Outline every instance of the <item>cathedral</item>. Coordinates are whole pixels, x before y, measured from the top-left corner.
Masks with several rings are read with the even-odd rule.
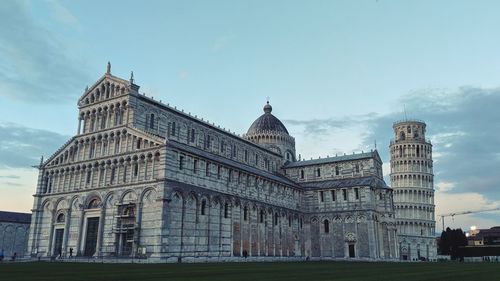
[[[39,166],[39,176],[34,201],[27,254],[33,257],[60,257],[145,258],[160,262],[190,262],[254,260],[400,260],[402,245],[397,233],[397,223],[393,191],[383,180],[381,159],[377,151],[308,160],[297,159],[294,137],[273,113],[269,101],[244,135],[237,135],[214,124],[141,94],[132,76],[127,80],[112,75],[110,63],[107,72],[93,85],[87,88],[78,101],[78,132]]]

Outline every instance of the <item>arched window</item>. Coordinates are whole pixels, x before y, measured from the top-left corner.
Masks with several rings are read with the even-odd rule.
[[[135,208],[131,206],[124,208],[123,211],[123,216],[128,217],[134,217],[135,210],[134,210]]]
[[[324,231],[325,233],[329,233],[329,222],[326,218],[324,221]]]
[[[225,203],[224,208],[224,218],[228,218],[228,203]]]
[[[320,168],[317,168],[316,172],[316,176],[319,177],[321,176],[321,172]]]
[[[101,203],[99,199],[95,198],[96,199],[92,199],[87,206],[87,209],[92,209],[99,208],[100,204]]]
[[[120,139],[121,138],[117,137],[115,139],[115,150],[114,152],[115,154],[120,152]]]
[[[110,182],[112,184],[114,183],[116,174],[116,167],[112,167],[111,171]]]
[[[152,112],[150,115],[149,124],[150,129],[154,129],[155,127],[155,116]]]
[[[90,169],[88,172],[87,170],[86,184],[90,184],[91,180],[91,174],[92,176]]]
[[[405,140],[405,134],[406,133],[402,132],[400,134],[400,140]]]
[[[172,136],[175,136],[176,134],[176,122],[172,122],[171,128],[171,132]]]
[[[300,178],[303,179],[304,179],[304,170],[301,170],[300,173]]]
[[[204,140],[204,149],[210,149],[211,143],[211,139],[210,135],[205,135]]]
[[[138,165],[136,162],[134,165],[134,170],[133,174],[134,172],[134,177],[137,177],[138,175]]]
[[[90,146],[89,155],[89,157],[90,159],[94,157],[95,148],[95,144],[93,141]]]
[[[184,167],[184,156],[179,156],[179,170],[182,170]]]
[[[336,166],[335,169],[335,174],[338,176],[340,174],[340,170],[338,166]]]
[[[190,138],[191,142],[195,142],[195,130],[193,127],[191,130]]]
[[[274,225],[278,225],[278,213],[275,213],[274,220]]]
[[[247,221],[248,219],[248,210],[246,206],[244,208],[244,221]]]
[[[65,215],[62,213],[60,213],[57,217],[56,221],[57,223],[61,223],[65,222]]]
[[[202,200],[201,205],[201,215],[205,215],[206,211],[206,200]]]
[[[264,221],[264,211],[262,210],[260,210],[260,223],[263,223]]]
[[[115,126],[121,124],[121,116],[120,112],[121,113],[119,109],[116,109],[115,113],[114,124]]]
[[[126,163],[123,167],[123,177],[122,179],[124,183],[126,182],[128,174],[127,172],[128,168],[128,166]]]

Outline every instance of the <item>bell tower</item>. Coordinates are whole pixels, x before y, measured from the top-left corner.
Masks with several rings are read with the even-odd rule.
[[[394,200],[400,256],[401,260],[435,260],[437,255],[435,237],[435,214],[433,176],[432,143],[425,139],[426,125],[422,120],[406,120],[393,123],[394,137],[390,144],[391,184],[394,191]]]

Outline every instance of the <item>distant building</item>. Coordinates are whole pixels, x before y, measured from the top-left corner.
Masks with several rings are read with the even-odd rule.
[[[23,257],[27,251],[27,247],[29,230],[31,219],[31,214],[12,212],[8,212],[0,211],[0,249],[4,250],[5,259],[10,258],[16,252],[18,257]]]
[[[489,229],[473,229],[469,232],[468,241],[468,245],[474,246],[493,245],[500,245],[500,226],[496,226]]]
[[[391,166],[391,186],[393,190],[399,249],[401,260],[419,260],[423,258],[435,261],[437,253],[435,234],[435,215],[433,173],[432,144],[425,138],[426,124],[418,120],[406,120],[393,123],[395,137],[390,143]]]

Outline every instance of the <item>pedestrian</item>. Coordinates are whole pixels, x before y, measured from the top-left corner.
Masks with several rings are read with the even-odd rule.
[[[73,248],[71,248],[69,249],[70,257],[71,259],[73,256]]]
[[[15,261],[17,257],[17,252],[14,252],[13,256],[11,257],[11,261]]]
[[[0,262],[2,262],[4,258],[4,249],[0,249]]]

